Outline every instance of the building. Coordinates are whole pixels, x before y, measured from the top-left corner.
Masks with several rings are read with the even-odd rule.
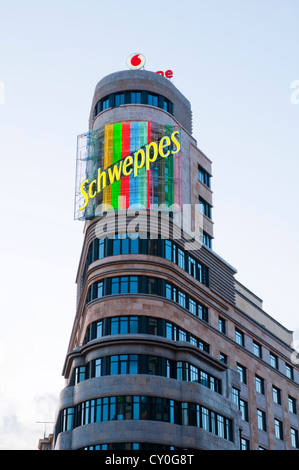
[[[77,275],[77,309],[63,370],[66,384],[60,395],[54,431],[53,449],[61,450],[100,449],[208,449],[212,450],[267,449],[298,449],[298,390],[299,372],[292,355],[292,333],[263,311],[262,300],[236,280],[236,270],[212,250],[213,228],[212,213],[211,162],[198,147],[192,132],[192,116],[190,103],[167,77],[138,68],[109,74],[97,84],[92,102],[89,123],[89,132],[79,137],[78,158],[83,165],[77,167],[77,203],[74,217],[84,219],[84,240]],[[169,215],[149,210],[148,202],[185,205],[192,208],[199,207],[202,215],[199,248],[190,247],[187,242],[196,226],[191,214],[190,224],[178,232],[177,211]],[[150,146],[146,155],[152,160],[150,169],[142,164],[142,153],[152,141],[158,143],[163,141],[156,161]],[[123,177],[107,183],[123,158],[138,153],[136,160],[123,161]],[[136,211],[128,211],[128,217],[120,217],[133,204],[145,204],[146,210],[136,223]],[[96,209],[104,202],[118,210],[104,213]],[[133,177],[133,163],[138,166],[138,178]],[[158,224],[153,231],[149,214]]]

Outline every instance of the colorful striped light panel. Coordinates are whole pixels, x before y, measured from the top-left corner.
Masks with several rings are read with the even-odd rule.
[[[153,122],[145,121],[141,122],[124,122],[108,124],[104,128],[86,133],[78,136],[77,159],[75,218],[80,219],[93,218],[95,214],[96,207],[103,203],[112,206],[114,210],[130,208],[133,204],[149,209],[154,209],[153,205],[165,204],[169,207],[175,204],[181,207],[181,151],[166,158],[158,157],[147,170],[145,166],[139,170],[136,177],[132,173],[127,176],[122,176],[120,180],[108,185],[88,203],[84,210],[79,210],[82,205],[82,199],[79,189],[84,180],[92,181],[97,178],[99,168],[105,171],[119,161],[139,150],[151,142],[159,143],[163,136],[169,136],[179,127],[168,125],[161,125]]]

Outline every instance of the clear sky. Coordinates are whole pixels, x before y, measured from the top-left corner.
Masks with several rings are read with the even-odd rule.
[[[299,0],[152,0],[146,3],[138,1],[68,0],[36,1],[38,0],[0,2],[0,148],[1,180],[0,363],[1,371],[0,394],[0,449],[36,449],[45,425],[36,422],[54,420],[59,393],[65,384],[61,374],[75,313],[76,290],[75,280],[83,238],[83,222],[73,220],[76,147],[77,135],[87,131],[91,101],[96,84],[105,75],[126,68],[126,57],[133,52],[143,53],[146,58],[145,68],[152,71],[173,69],[173,83],[191,102],[193,114],[193,133],[199,147],[213,162],[213,216],[215,233],[214,250],[237,269],[237,279],[264,300],[264,310],[290,330],[299,331],[298,303],[297,298],[299,254],[298,246],[299,106],[291,101],[292,83],[298,79]]]

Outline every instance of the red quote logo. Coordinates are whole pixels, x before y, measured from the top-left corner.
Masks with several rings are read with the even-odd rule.
[[[139,69],[143,67],[145,63],[145,57],[143,54],[137,53],[133,53],[135,54],[132,54],[128,57],[126,62],[128,67],[133,70]]]

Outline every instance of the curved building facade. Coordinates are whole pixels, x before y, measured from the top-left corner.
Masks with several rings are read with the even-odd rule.
[[[235,280],[236,270],[212,250],[213,228],[212,213],[211,162],[198,148],[192,133],[192,116],[190,103],[167,78],[145,70],[129,70],[111,74],[101,80],[95,88],[89,120],[90,132],[102,130],[103,161],[107,168],[132,151],[127,139],[139,138],[136,150],[153,140],[161,138],[161,129],[180,129],[180,173],[176,175],[179,191],[177,196],[180,204],[199,208],[202,215],[201,245],[196,249],[188,249],[189,232],[182,228],[178,238],[176,219],[169,216],[153,219],[158,221],[154,235],[148,216],[152,212],[146,204],[146,214],[134,224],[135,211],[124,220],[120,216],[121,211],[106,213],[95,213],[85,217],[84,241],[77,275],[77,309],[63,372],[67,384],[60,394],[52,447],[58,450],[103,449],[211,449],[268,448],[276,447],[273,405],[270,417],[262,396],[257,406],[257,394],[253,385],[256,373],[275,384],[292,398],[298,391],[296,366],[292,365],[292,378],[274,368],[261,358],[251,352],[254,341],[266,351],[273,351],[281,363],[289,363],[291,333],[262,311],[260,300]],[[164,183],[171,170],[164,157],[163,168],[157,168],[157,181],[154,177],[138,192],[159,202],[175,201],[175,197]],[[298,437],[298,415],[286,413],[284,426],[285,438],[282,445],[290,449]],[[113,202],[113,194],[131,194],[134,183],[132,179],[121,193],[123,181],[102,190],[96,203]],[[267,419],[273,421],[263,433],[259,428],[257,407],[267,413]],[[105,234],[99,230],[99,222],[105,220]],[[111,139],[112,157],[108,157],[108,139]],[[246,384],[242,378],[242,367],[247,371]],[[96,199],[96,189],[85,192]],[[113,159],[117,152],[121,157]]]

